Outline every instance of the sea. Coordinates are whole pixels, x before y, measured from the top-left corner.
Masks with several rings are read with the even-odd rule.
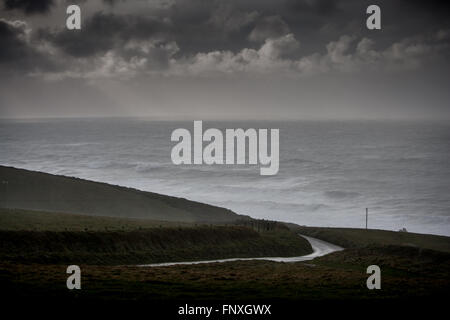
[[[193,121],[154,121],[150,119],[126,118],[93,118],[89,119],[42,119],[0,120],[0,165],[10,166],[109,183],[193,200],[228,208],[238,213],[256,218],[285,221],[309,226],[365,228],[367,207],[368,209],[368,228],[398,231],[404,228],[409,232],[428,233],[450,236],[450,122],[368,121],[203,121],[203,128],[279,129],[280,165],[278,174],[271,176],[261,176],[259,165],[174,165],[171,160],[171,150],[176,143],[171,141],[171,132],[178,128],[185,128],[193,132]]]

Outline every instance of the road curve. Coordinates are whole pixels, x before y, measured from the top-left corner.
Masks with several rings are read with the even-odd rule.
[[[184,265],[200,264],[209,263],[215,263],[235,261],[258,260],[266,260],[280,262],[293,262],[306,261],[329,254],[333,252],[343,250],[343,248],[333,244],[311,237],[300,235],[304,238],[310,243],[313,250],[311,254],[302,256],[294,257],[268,257],[246,258],[236,258],[222,259],[208,260],[196,261],[176,262],[160,263],[137,265],[143,267],[159,267],[163,266]]]

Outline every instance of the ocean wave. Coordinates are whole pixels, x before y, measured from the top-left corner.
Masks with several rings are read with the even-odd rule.
[[[57,145],[63,146],[74,147],[85,146],[94,145],[98,145],[101,143],[97,142],[76,142],[72,143],[58,144]]]
[[[281,159],[281,162],[284,164],[313,164],[317,163],[316,161],[299,158],[291,158],[287,159]]]
[[[131,163],[125,161],[107,160],[98,160],[94,161],[89,161],[81,165],[89,169],[128,169],[133,167],[134,165]]]
[[[240,181],[237,183],[233,183],[223,184],[220,186],[236,190],[246,190],[263,191],[284,190],[293,190],[304,186],[307,182],[302,178],[295,177],[295,178],[278,179],[274,179],[270,180],[262,178],[255,178],[254,181]]]
[[[431,157],[427,154],[420,154],[405,156],[404,155],[396,157],[394,156],[389,156],[377,154],[374,154],[370,155],[362,155],[361,158],[365,160],[383,161],[398,162],[411,162],[427,160]]]
[[[134,168],[136,172],[141,173],[145,173],[154,171],[162,168],[168,165],[166,162],[166,164],[162,163],[138,163],[140,164],[135,164],[135,166]]]
[[[361,194],[357,192],[344,191],[338,190],[334,190],[330,191],[325,191],[324,193],[328,198],[337,199],[346,199],[353,198],[361,196]]]
[[[228,207],[240,206],[257,207],[267,209],[281,210],[285,210],[293,212],[313,212],[332,208],[330,206],[324,203],[295,203],[282,201],[268,200],[264,200],[260,199],[256,201],[246,199],[244,200],[237,200],[218,202],[214,202],[217,204],[224,205]]]
[[[449,216],[450,200],[449,192],[450,180],[448,137],[448,128],[430,127],[426,130],[421,126],[408,128],[396,125],[386,130],[386,124],[374,125],[374,134],[368,133],[360,123],[342,125],[338,123],[294,125],[283,123],[273,123],[284,132],[280,153],[280,170],[277,175],[269,177],[260,175],[260,165],[187,165],[175,166],[170,159],[170,131],[183,125],[177,122],[152,123],[123,120],[111,123],[104,120],[93,120],[89,122],[58,121],[38,125],[23,123],[3,122],[1,130],[4,138],[1,142],[0,163],[6,165],[112,183],[188,198],[202,202],[220,204],[241,213],[300,222],[304,224],[331,225],[357,224],[364,217],[365,207],[370,207],[373,226],[393,228],[390,224],[397,216],[402,218],[401,226],[421,231],[436,230],[441,233],[450,234],[448,227],[440,216]],[[417,222],[409,213],[423,217],[423,221]],[[230,123],[219,123],[214,127],[227,128]]]

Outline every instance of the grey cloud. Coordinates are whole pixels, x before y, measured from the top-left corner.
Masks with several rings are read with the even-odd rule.
[[[279,16],[275,14],[275,16],[264,17],[257,23],[255,27],[250,34],[249,37],[250,40],[259,42],[264,41],[269,38],[278,38],[287,34],[291,31],[285,21]]]
[[[450,2],[445,0],[430,0],[426,1],[416,0],[402,0],[403,5],[406,6],[410,7],[412,6],[418,8],[418,9],[427,11],[435,15],[439,16],[443,16],[448,14],[450,7]]]
[[[47,13],[51,8],[54,4],[54,0],[4,0],[4,6],[6,10],[12,10],[17,9],[22,11],[26,14],[38,14]]]
[[[177,61],[172,70],[176,74],[185,74],[206,76],[225,75],[231,76],[236,75],[240,77],[245,74],[250,76],[254,75],[271,74],[281,74],[289,71],[292,61],[282,58],[287,54],[298,48],[299,44],[292,34],[288,34],[284,36],[276,39],[267,39],[263,45],[258,49],[252,49],[246,48],[235,54],[230,51],[216,51],[205,53],[199,53],[191,59],[183,61]]]
[[[224,32],[228,33],[233,32],[237,32],[248,26],[253,24],[260,14],[256,11],[245,11],[235,10],[230,4],[225,3],[219,5],[215,8],[212,9],[211,15],[207,23],[211,23],[214,27],[219,28]]]
[[[0,52],[0,62],[5,63],[12,62],[17,59],[21,59],[29,55],[29,49],[27,45],[25,40],[26,36],[26,23],[21,21],[8,21],[4,19],[0,19],[0,38],[2,50]]]
[[[326,47],[327,51],[326,54],[314,54],[301,58],[297,63],[299,70],[304,73],[313,74],[335,71],[346,72],[351,72],[368,71],[378,73],[418,69],[425,66],[431,67],[444,61],[450,47],[449,43],[443,40],[443,36],[446,39],[447,32],[442,30],[434,35],[424,35],[404,38],[382,49],[376,49],[374,40],[364,37],[359,39],[354,36],[343,35],[338,40],[330,42]]]
[[[50,70],[49,74],[59,77],[123,77],[127,79],[140,74],[162,73],[170,75],[180,75],[185,71],[187,75],[248,73],[265,74],[312,75],[330,72],[355,72],[369,68],[388,71],[419,68],[434,59],[445,62],[443,58],[448,51],[448,28],[435,29],[428,27],[420,34],[433,33],[435,37],[425,36],[396,36],[394,40],[385,37],[388,33],[346,32],[344,36],[333,28],[322,28],[313,32],[302,26],[312,19],[319,22],[334,13],[356,5],[356,1],[340,2],[321,0],[288,0],[276,5],[270,1],[195,1],[178,0],[161,7],[152,14],[142,14],[130,11],[123,15],[113,10],[109,13],[94,12],[86,17],[81,31],[70,31],[63,29],[39,29],[34,41],[24,41],[25,31],[4,25],[5,43],[1,58],[20,59],[30,64],[32,54],[36,56],[41,52],[32,46],[53,48],[52,60],[67,60],[66,68],[61,71]],[[344,20],[345,15],[340,15],[331,19]],[[6,34],[8,30],[16,32],[13,36]],[[296,13],[299,17],[296,22],[293,18]],[[126,4],[135,3],[130,0]],[[363,10],[360,18],[364,18]],[[361,3],[356,8],[361,9]]]
[[[107,4],[112,6],[116,4],[118,1],[119,0],[103,0],[103,2]]]
[[[305,11],[312,12],[318,14],[322,14],[326,15],[334,13],[338,10],[338,6],[339,2],[332,0],[288,0],[287,3],[288,8],[297,11]]]
[[[31,42],[30,30],[26,22],[17,20],[11,21],[0,18],[0,47],[2,48],[0,51],[0,68],[3,75],[10,74],[24,73],[27,74],[36,70],[55,70],[55,64],[49,60],[43,51],[36,49],[35,44]]]
[[[446,4],[400,0],[377,0],[382,10],[382,31],[370,31],[365,28],[365,10],[372,0],[329,1],[325,0],[167,0],[151,1],[133,0],[121,1],[73,1],[82,5],[82,31],[64,30],[63,18],[67,1],[54,1],[55,5],[45,16],[25,14],[25,7],[9,10],[0,9],[0,93],[2,108],[7,108],[10,115],[17,113],[26,116],[82,115],[173,115],[174,110],[182,116],[243,115],[270,118],[280,113],[286,118],[313,116],[364,116],[369,113],[374,116],[396,114],[409,116],[409,112],[415,108],[421,116],[445,111],[448,115],[448,83],[450,20],[443,18]],[[118,108],[109,108],[115,102]]]
[[[180,0],[175,2],[160,14],[168,17],[173,24],[172,34],[183,53],[193,55],[199,52],[204,52],[216,50],[239,50],[248,44],[248,35],[254,26],[255,19],[260,16],[259,10],[260,6],[256,5],[248,8],[244,8],[236,5],[235,1],[212,1],[194,0],[192,1]]]
[[[57,32],[46,30],[40,30],[40,38],[50,42],[54,45],[62,50],[67,54],[77,57],[86,57],[107,52],[107,51],[115,48],[122,47],[129,41],[133,39],[148,39],[156,37],[167,38],[166,32],[169,28],[170,22],[163,19],[148,17],[125,15],[107,14],[99,12],[87,20],[81,31],[71,31],[63,29]]]
[[[200,52],[229,51],[236,53],[245,48],[256,49],[268,38],[278,38],[291,32],[302,44],[302,52],[311,54],[323,50],[324,45],[344,34],[354,34],[359,37],[372,37],[378,46],[387,46],[401,38],[422,32],[416,24],[422,13],[418,5],[410,5],[416,10],[409,10],[400,20],[392,14],[401,11],[402,0],[398,2],[379,0],[383,11],[383,27],[390,32],[380,32],[375,35],[365,29],[365,5],[371,1],[350,0],[346,1],[312,0],[285,0],[281,1],[253,0],[242,1],[232,0],[227,1],[223,0],[208,1],[198,0],[185,0],[169,1],[163,6],[148,6],[145,12],[131,10],[134,6],[142,10],[142,1],[130,0],[125,2],[120,1],[119,9],[126,5],[126,14],[111,8],[110,13],[96,12],[87,14],[81,32],[69,32],[65,30],[57,32],[42,32],[48,40],[68,54],[79,57],[87,57],[104,53],[110,50],[124,45],[128,39],[140,39],[145,40],[157,38],[165,42],[175,42],[178,47],[177,56],[194,56]],[[421,23],[420,27],[430,30],[443,27],[428,19],[427,24]]]
[[[281,37],[267,39],[259,49],[246,48],[236,53],[228,51],[215,51],[197,54],[192,60],[176,61],[173,67],[175,74],[189,74],[197,76],[211,76],[224,75],[228,77],[235,75],[238,77],[255,75],[260,76],[265,74],[286,77],[296,77],[315,76],[330,73],[354,74],[368,72],[379,74],[386,74],[432,66],[438,62],[444,61],[450,45],[441,39],[448,39],[449,32],[442,30],[432,36],[423,35],[419,37],[405,38],[382,49],[376,49],[376,41],[365,37],[361,38],[353,35],[344,35],[330,42],[325,46],[326,52],[322,53],[317,52],[309,55],[299,55],[299,43],[291,33]]]

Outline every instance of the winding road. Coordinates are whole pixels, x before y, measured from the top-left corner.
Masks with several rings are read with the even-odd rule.
[[[268,257],[246,258],[234,258],[224,259],[208,260],[196,261],[176,262],[160,263],[139,265],[137,266],[144,267],[159,267],[163,266],[184,265],[200,264],[209,263],[215,263],[235,261],[258,260],[266,260],[280,262],[293,262],[306,261],[329,254],[333,252],[340,251],[344,249],[344,248],[338,246],[315,238],[302,235],[301,236],[307,240],[311,244],[313,251],[311,254],[302,256],[292,257]]]

